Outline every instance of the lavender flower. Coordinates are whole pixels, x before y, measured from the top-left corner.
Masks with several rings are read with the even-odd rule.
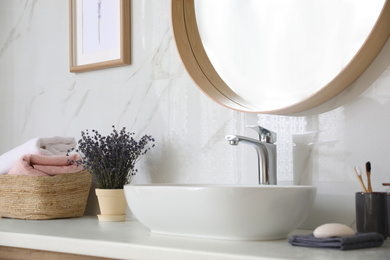
[[[149,135],[145,135],[137,142],[132,136],[135,134],[127,132],[125,126],[118,134],[118,132],[113,125],[113,130],[111,134],[107,136],[102,136],[98,131],[92,130],[91,136],[88,130],[81,132],[81,138],[78,142],[78,149],[75,150],[81,155],[82,160],[74,163],[82,164],[84,168],[90,170],[97,182],[98,188],[105,189],[122,189],[124,185],[130,183],[133,177],[138,171],[135,167],[136,162],[155,145],[148,146],[148,143],[156,141]]]

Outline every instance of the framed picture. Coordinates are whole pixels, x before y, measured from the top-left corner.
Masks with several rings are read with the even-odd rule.
[[[130,0],[69,0],[70,10],[70,72],[76,72],[94,70],[130,64]]]

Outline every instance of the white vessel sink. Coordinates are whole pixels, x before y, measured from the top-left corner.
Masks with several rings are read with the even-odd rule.
[[[317,188],[310,186],[254,186],[232,185],[197,185],[165,184],[133,185],[129,184],[124,187],[127,202],[135,217],[153,233],[158,234],[236,240],[268,240],[283,239],[303,222],[307,216],[313,204]]]

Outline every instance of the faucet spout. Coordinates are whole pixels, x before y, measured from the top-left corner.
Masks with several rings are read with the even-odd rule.
[[[239,136],[235,135],[229,135],[225,136],[225,139],[228,140],[230,145],[238,145],[240,141],[240,140]]]
[[[251,138],[238,135],[227,135],[224,139],[228,140],[230,145],[237,145],[240,143],[248,144],[255,148],[257,154],[258,160],[258,168],[259,184],[264,185],[276,184],[276,148],[274,144],[267,143]]]

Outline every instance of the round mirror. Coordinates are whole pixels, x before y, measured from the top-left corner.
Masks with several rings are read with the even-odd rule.
[[[387,0],[340,0],[336,1],[322,0],[317,1],[293,0],[172,0],[172,19],[175,38],[180,55],[188,72],[198,86],[214,100],[230,108],[247,112],[285,114],[299,112],[320,104],[333,97],[342,91],[358,78],[375,58],[390,35],[390,5]]]

